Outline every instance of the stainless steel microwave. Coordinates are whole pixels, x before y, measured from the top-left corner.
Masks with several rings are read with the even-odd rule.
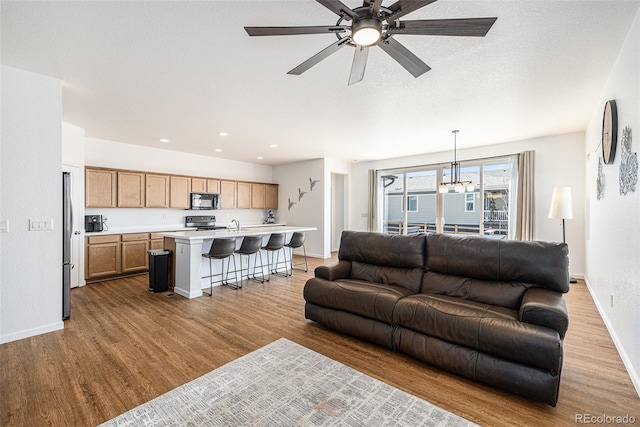
[[[214,193],[191,193],[190,202],[190,209],[195,210],[209,210],[220,209],[220,194]]]

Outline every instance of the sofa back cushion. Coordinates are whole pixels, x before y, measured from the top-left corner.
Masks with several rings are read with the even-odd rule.
[[[520,282],[508,282],[488,280],[482,280],[465,277],[444,274],[431,271],[427,271],[424,276],[421,289],[421,293],[444,295],[487,304],[508,308],[512,310],[519,310],[525,292],[531,285]]]
[[[427,238],[426,270],[438,273],[487,281],[502,282],[520,282],[529,287],[536,286],[564,293],[569,292],[568,247],[563,243],[532,241],[498,240],[479,237],[438,234],[429,234]],[[424,283],[422,291],[428,291],[428,284]]]
[[[403,287],[415,293],[420,290],[424,268],[426,244],[426,235],[422,234],[407,236],[351,231],[343,231],[339,250],[338,259],[352,261],[351,275],[352,279],[369,281]]]

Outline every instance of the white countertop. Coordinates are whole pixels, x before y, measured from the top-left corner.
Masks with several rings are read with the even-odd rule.
[[[122,227],[117,227],[102,231],[103,232],[85,232],[84,235],[89,236],[109,235],[118,234],[162,232],[162,233],[171,232],[182,232],[195,231],[196,227],[184,227],[184,225],[163,225],[159,226],[144,226]],[[274,224],[254,224],[244,225],[240,228],[262,228],[278,226],[283,226],[286,224],[280,223],[276,223]],[[221,232],[226,230],[217,230]]]
[[[218,238],[241,237],[255,235],[264,235],[274,233],[288,233],[310,231],[318,230],[315,227],[288,226],[284,225],[269,224],[260,226],[251,226],[241,227],[240,231],[225,229],[219,230],[197,231],[193,230],[161,233],[162,237],[167,237],[184,240],[201,240]]]

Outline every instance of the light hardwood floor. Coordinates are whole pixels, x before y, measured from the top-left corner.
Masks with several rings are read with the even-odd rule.
[[[631,415],[640,426],[640,401],[584,283],[574,284],[567,296],[571,324],[565,340],[565,358],[558,405],[554,408],[487,387],[428,366],[407,356],[333,332],[305,319],[302,289],[310,273],[297,271],[289,278],[276,277],[264,284],[249,282],[241,291],[220,287],[214,288],[213,296],[188,300],[181,297],[149,293],[147,275],[92,284],[72,291],[72,315],[64,330],[0,345],[0,426],[91,426],[103,422],[279,338],[284,337],[482,425],[493,426],[545,426],[574,425],[578,414],[620,416]],[[311,268],[325,261],[311,260]]]

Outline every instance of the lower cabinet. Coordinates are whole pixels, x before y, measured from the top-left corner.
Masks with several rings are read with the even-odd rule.
[[[86,275],[85,279],[97,279],[120,274],[121,270],[121,252],[120,235],[111,235],[107,236],[96,236],[86,237],[87,245],[85,252],[86,263],[85,268]]]
[[[133,274],[145,273],[148,269],[148,249],[162,249],[164,245],[164,239],[157,233],[127,233],[129,234],[95,235],[85,237],[85,279],[89,282]]]
[[[121,235],[122,244],[121,254],[122,258],[121,263],[121,273],[130,273],[148,270],[148,255],[147,251],[149,250],[149,233],[136,233],[134,234],[127,234]]]

